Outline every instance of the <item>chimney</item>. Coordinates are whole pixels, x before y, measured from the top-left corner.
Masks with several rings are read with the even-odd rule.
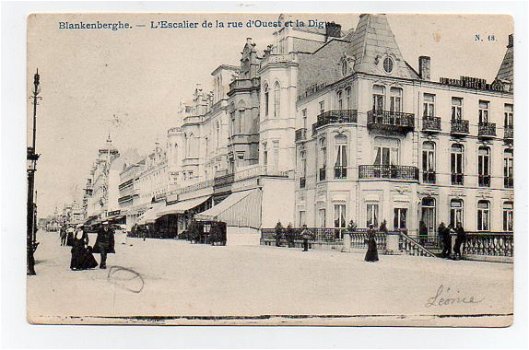
[[[420,56],[419,59],[419,74],[421,79],[424,80],[430,80],[430,57],[426,56]]]
[[[327,39],[332,38],[330,37],[340,38],[341,36],[341,25],[334,22],[327,22],[326,25],[326,35]]]
[[[508,45],[507,47],[509,48],[513,47],[513,34],[510,34],[508,37]]]

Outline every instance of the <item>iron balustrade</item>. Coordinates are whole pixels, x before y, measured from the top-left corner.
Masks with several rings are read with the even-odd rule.
[[[425,131],[441,131],[441,118],[439,117],[424,116],[422,120],[423,122],[423,126],[422,130]]]
[[[478,183],[479,187],[490,187],[491,183],[491,175],[489,174],[479,174],[478,177]]]
[[[324,181],[326,178],[326,167],[321,167],[319,170],[319,179],[320,181]]]
[[[511,126],[505,126],[504,131],[504,139],[507,140],[512,140],[513,138],[513,127]]]
[[[494,123],[490,123],[486,122],[484,123],[480,123],[478,126],[478,137],[495,137],[496,135],[496,124]]]
[[[347,168],[343,166],[335,166],[334,169],[334,178],[337,179],[346,179],[347,177]]]
[[[467,135],[469,132],[469,124],[468,120],[458,119],[452,119],[451,122],[451,134],[456,135]]]
[[[435,184],[436,182],[436,172],[434,171],[423,171],[423,182],[426,183],[431,184]]]
[[[307,129],[305,128],[300,128],[302,129],[297,129],[295,133],[295,139],[296,143],[298,141],[306,140]]]
[[[504,187],[507,188],[513,188],[513,177],[511,176],[509,177],[504,177]]]
[[[466,240],[463,245],[463,255],[499,256],[512,257],[514,245],[512,233],[467,233]]]
[[[406,166],[384,165],[359,165],[359,179],[391,179],[406,180],[410,180],[419,181],[419,168],[412,166]]]
[[[451,181],[452,185],[463,185],[464,183],[464,174],[462,173],[452,173],[451,176]]]
[[[318,115],[317,119],[316,128],[318,128],[324,125],[330,124],[351,123],[357,123],[357,111],[349,109],[341,110],[330,110],[322,113]]]
[[[410,113],[399,112],[380,110],[372,110],[367,112],[367,127],[370,129],[375,129],[387,131],[406,132],[414,130],[415,123],[414,118],[414,114]]]

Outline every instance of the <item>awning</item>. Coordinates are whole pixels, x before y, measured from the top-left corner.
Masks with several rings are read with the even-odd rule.
[[[186,200],[169,205],[164,208],[160,209],[157,214],[157,218],[165,215],[176,214],[182,214],[188,210],[192,209],[204,203],[212,197],[210,196],[203,196],[197,198]]]
[[[157,214],[160,209],[164,207],[162,203],[157,203],[151,208],[144,212],[144,214],[140,216],[136,223],[139,225],[145,225],[143,224],[153,223],[157,218]]]
[[[229,226],[260,228],[261,224],[261,210],[262,192],[258,189],[254,189],[252,190],[233,193],[217,205],[201,213],[195,215],[195,219],[201,221],[220,221],[224,222]]]

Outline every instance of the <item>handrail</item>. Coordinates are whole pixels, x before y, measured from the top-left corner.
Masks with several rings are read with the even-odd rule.
[[[402,232],[399,232],[399,250],[406,253],[407,255],[418,256],[437,257],[434,253],[424,247],[418,242],[414,239]]]

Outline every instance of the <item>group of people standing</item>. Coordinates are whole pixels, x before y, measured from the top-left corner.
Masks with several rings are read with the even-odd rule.
[[[61,246],[71,246],[71,252],[70,269],[75,271],[82,270],[92,269],[98,266],[102,269],[106,269],[107,253],[115,253],[114,244],[114,232],[111,228],[108,221],[104,221],[97,233],[96,241],[93,247],[89,245],[89,237],[82,224],[77,225],[74,230],[73,226],[67,229],[64,225],[60,230]],[[93,253],[99,253],[101,257],[99,265],[94,257]]]
[[[275,238],[276,246],[279,247],[281,246],[281,241],[283,237],[286,239],[288,247],[291,248],[295,247],[296,232],[294,230],[290,222],[285,230],[279,220],[275,228]],[[303,225],[301,232],[299,234],[303,241],[303,251],[305,252],[309,250],[309,240],[314,240],[314,235],[307,227],[307,225]]]
[[[461,249],[462,245],[466,242],[467,236],[466,232],[460,222],[457,223],[455,228],[450,224],[447,228],[442,221],[438,228],[438,235],[440,243],[443,249],[441,254],[443,258],[453,258],[457,260],[461,259],[462,255]],[[452,233],[456,233],[456,237],[453,248],[453,256],[452,253]]]

